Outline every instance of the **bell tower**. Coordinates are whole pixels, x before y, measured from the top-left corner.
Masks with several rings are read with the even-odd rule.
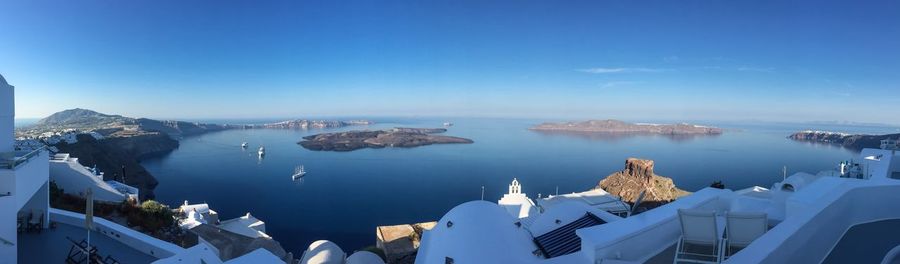
[[[517,194],[521,193],[521,186],[515,177],[512,182],[509,186],[509,194]]]

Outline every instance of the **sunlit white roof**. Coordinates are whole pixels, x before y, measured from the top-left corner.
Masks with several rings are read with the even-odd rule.
[[[273,263],[284,263],[284,261],[280,259],[269,251],[263,248],[259,248],[251,252],[236,258],[230,260],[225,262],[227,264],[250,264]]]
[[[300,264],[340,264],[344,263],[345,254],[341,248],[333,242],[325,240],[319,240],[310,244],[307,250],[304,252]]]
[[[262,221],[256,218],[249,213],[246,214],[246,215],[233,219],[222,221],[218,227],[235,233],[254,238],[257,237],[269,237],[265,232],[265,223]]]
[[[367,251],[358,251],[349,256],[346,261],[347,264],[384,264],[384,261],[377,255],[371,252]]]
[[[416,263],[445,263],[446,258],[452,258],[454,263],[523,263],[532,262],[541,258],[533,255],[537,248],[532,242],[532,238],[524,228],[515,224],[518,220],[514,218],[502,207],[494,203],[483,201],[472,201],[456,206],[441,218],[433,229],[424,233],[423,240],[416,259]]]

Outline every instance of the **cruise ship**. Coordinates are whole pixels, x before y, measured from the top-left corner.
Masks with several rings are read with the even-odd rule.
[[[641,199],[632,204],[626,203],[614,195],[598,189],[585,192],[533,198],[526,195],[520,182],[514,178],[503,198],[496,202],[479,200],[463,203],[451,209],[429,230],[423,232],[414,264],[523,263],[545,264],[648,263],[900,263],[900,160],[896,152],[897,142],[883,142],[884,149],[863,149],[854,161],[835,161],[836,168],[815,173],[795,173],[767,187],[757,186],[739,190],[705,188],[671,202],[643,212],[635,211]],[[100,173],[78,165],[75,159],[62,153],[51,154],[47,148],[18,149],[14,137],[14,88],[0,75],[0,263],[295,263],[312,264],[327,263],[372,264],[385,263],[381,257],[369,251],[345,252],[337,244],[324,240],[313,242],[298,258],[267,245],[274,245],[262,222],[249,214],[235,219],[219,221],[216,213],[205,204],[184,204],[178,210],[187,216],[178,225],[200,235],[200,243],[186,248],[148,235],[115,222],[88,214],[50,207],[49,194],[56,183],[94,190],[84,197],[98,203],[137,199],[137,189],[120,182],[102,180]],[[52,177],[69,177],[65,180],[51,181]]]

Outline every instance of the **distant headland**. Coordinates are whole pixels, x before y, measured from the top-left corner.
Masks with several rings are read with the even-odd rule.
[[[723,133],[723,129],[714,127],[696,125],[684,123],[674,124],[660,124],[632,123],[616,120],[609,119],[607,120],[592,120],[579,122],[545,123],[529,128],[530,130],[546,132],[566,132],[589,133],[631,134],[650,134],[673,135],[717,135]]]
[[[838,132],[805,130],[791,134],[788,138],[792,140],[837,145],[850,149],[857,150],[861,150],[865,148],[882,148],[882,140],[900,140],[900,133],[896,134],[875,135],[857,134],[842,133]]]
[[[448,130],[441,128],[396,128],[385,130],[362,130],[319,134],[303,137],[303,141],[297,143],[307,149],[319,151],[351,151],[363,148],[372,148],[399,147],[408,148],[434,144],[470,144],[474,142],[469,139],[449,136],[435,135],[434,134],[446,132]]]

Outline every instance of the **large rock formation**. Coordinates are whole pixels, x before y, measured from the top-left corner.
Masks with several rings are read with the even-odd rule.
[[[670,178],[657,175],[653,172],[654,161],[634,158],[628,158],[625,163],[625,169],[621,171],[613,173],[600,181],[598,187],[612,194],[621,197],[625,202],[633,203],[638,197],[641,191],[647,190],[643,201],[662,203],[669,202],[690,193],[684,190],[678,189]]]
[[[900,139],[900,134],[874,135],[851,134],[835,132],[806,130],[795,133],[789,136],[788,138],[796,141],[805,141],[819,143],[840,145],[841,146],[849,149],[860,150],[864,148],[880,148],[881,139]]]
[[[684,123],[674,124],[652,124],[630,123],[612,119],[608,120],[592,120],[581,122],[545,123],[530,128],[531,130],[551,132],[569,132],[592,133],[621,133],[644,134],[683,135],[691,134],[702,135],[715,135],[724,132],[720,128],[688,124]]]

